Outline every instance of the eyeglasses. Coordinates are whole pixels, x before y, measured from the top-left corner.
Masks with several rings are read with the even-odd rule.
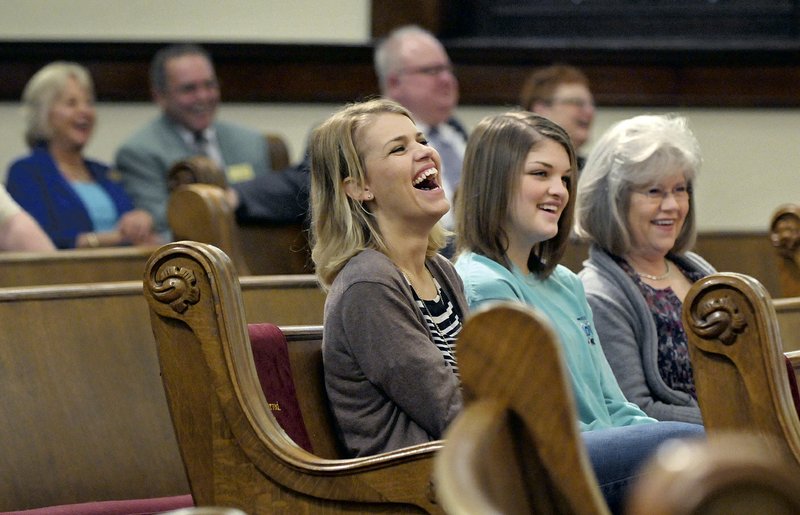
[[[554,98],[549,100],[548,103],[553,104],[563,104],[576,107],[580,109],[589,108],[594,108],[595,104],[593,100],[583,98],[573,97],[569,97],[565,98]]]
[[[685,185],[675,187],[670,191],[660,187],[652,187],[642,190],[637,190],[634,192],[642,195],[650,201],[654,203],[660,203],[667,199],[670,194],[674,197],[677,202],[687,202],[691,193],[691,188]]]
[[[435,65],[412,68],[407,68],[400,71],[400,73],[409,75],[418,74],[430,76],[436,76],[444,72],[452,74],[454,72],[452,64],[438,64],[440,65]]]

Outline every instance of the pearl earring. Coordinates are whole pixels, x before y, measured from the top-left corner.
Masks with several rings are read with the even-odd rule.
[[[371,192],[367,192],[369,193],[366,193],[366,200],[371,201],[369,200],[373,200],[373,194]]]

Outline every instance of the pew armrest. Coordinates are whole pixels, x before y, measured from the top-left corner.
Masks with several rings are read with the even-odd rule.
[[[198,505],[219,505],[235,507],[254,514],[278,508],[296,513],[311,513],[326,509],[364,511],[400,509],[411,506],[433,513],[441,512],[434,500],[430,482],[433,453],[442,446],[437,441],[366,458],[342,459],[337,456],[320,456],[321,442],[335,440],[334,429],[313,414],[326,412],[328,408],[321,396],[321,327],[283,329],[288,339],[294,377],[304,375],[294,364],[305,363],[304,370],[317,371],[315,376],[296,382],[298,398],[315,454],[305,451],[286,434],[270,411],[258,379],[248,338],[240,287],[230,259],[218,248],[194,242],[178,242],[163,247],[152,256],[146,267],[144,290],[150,311],[167,400],[193,496]]]
[[[800,464],[800,422],[794,403],[776,315],[771,299],[762,285],[752,278],[741,274],[720,273],[703,278],[693,285],[686,297],[683,308],[683,324],[687,333],[696,389],[705,427],[710,434],[722,431],[750,431],[770,436],[780,450]]]

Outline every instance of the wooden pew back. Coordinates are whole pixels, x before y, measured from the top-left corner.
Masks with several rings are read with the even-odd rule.
[[[698,398],[706,429],[711,433],[722,431],[753,431],[771,436],[781,452],[800,463],[800,421],[794,402],[775,309],[766,290],[753,278],[739,274],[721,273],[704,278],[693,285],[686,297],[683,309],[683,323],[686,330]]]
[[[223,250],[232,260],[240,275],[254,274],[259,275],[294,274],[308,273],[313,270],[310,265],[310,252],[303,228],[301,223],[237,225],[234,215],[224,197],[224,189],[208,184],[189,184],[178,187],[170,196],[168,214],[170,227],[176,240],[189,240],[211,244]]]
[[[0,417],[4,421],[0,430],[0,510],[14,510],[100,500],[145,498],[184,494],[189,490],[166,404],[149,316],[140,281],[0,289],[0,319],[3,329],[0,341]],[[324,295],[313,276],[243,277],[242,289],[248,314],[252,320],[296,324],[321,324]]]
[[[6,290],[0,291],[0,319],[3,327],[0,354],[3,371],[0,375],[0,417],[3,421],[0,442],[3,465],[0,469],[0,510],[12,510],[101,500],[146,498],[184,494],[189,492],[159,381],[158,366],[147,321],[147,312],[139,283],[98,284]]]
[[[778,207],[771,217],[770,230],[770,241],[775,250],[780,280],[780,294],[787,297],[792,296],[800,296],[800,205],[790,204],[785,204]]]
[[[438,496],[447,512],[464,514],[503,513],[511,514],[538,513],[595,515],[608,512],[577,428],[576,409],[560,344],[549,323],[531,309],[517,304],[502,303],[476,311],[468,318],[458,339],[459,366],[466,406],[447,431],[444,447],[437,457],[435,467]]]
[[[290,361],[298,400],[305,425],[315,454],[324,458],[339,459],[346,457],[336,436],[333,417],[325,389],[322,358],[322,326],[284,326],[283,331],[287,339]]]
[[[199,505],[222,505],[240,508],[248,513],[267,513],[277,510],[294,513],[408,511],[441,512],[430,492],[430,474],[433,454],[441,445],[433,442],[365,458],[334,459],[338,454],[322,382],[320,347],[320,327],[288,330],[290,359],[299,402],[316,452],[312,454],[295,444],[277,422],[262,391],[247,335],[244,308],[231,261],[218,248],[194,242],[181,242],[165,246],[152,256],[147,266],[145,288],[166,394],[193,497]]]
[[[118,248],[60,250],[56,252],[10,252],[0,253],[0,287],[33,286],[39,285],[140,280],[146,260],[156,248],[150,247],[122,247]]]

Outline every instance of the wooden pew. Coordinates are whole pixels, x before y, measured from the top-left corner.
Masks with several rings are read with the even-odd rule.
[[[447,432],[444,446],[435,459],[434,471],[438,497],[447,513],[464,515],[550,513],[554,514],[607,513],[576,430],[575,409],[558,343],[547,322],[532,311],[514,304],[497,304],[470,316],[458,341],[460,371],[465,395],[470,401]],[[629,499],[628,515],[685,515],[745,513],[796,513],[800,505],[800,478],[797,465],[775,451],[778,445],[766,446],[762,435],[738,434],[711,434],[708,441],[669,442],[649,461]],[[536,342],[536,345],[518,345],[519,341]]]
[[[0,416],[0,457],[0,511],[22,509],[116,499],[140,499],[187,494],[189,489],[160,380],[156,349],[141,281],[0,289]],[[271,320],[289,324],[321,324],[324,295],[313,276],[242,277],[241,288],[248,316],[255,321]]]
[[[776,252],[780,279],[780,291],[782,296],[800,296],[800,205],[786,204],[778,207],[771,217],[770,230],[770,240]]]
[[[684,301],[683,323],[687,333],[698,399],[706,428],[711,434],[721,431],[749,431],[771,436],[770,442],[778,451],[800,463],[800,421],[793,392],[792,377],[787,371],[787,362],[774,306],[764,287],[753,278],[741,274],[721,273],[704,278],[693,285]]]
[[[627,515],[726,515],[764,513],[775,515],[788,515],[800,513],[800,478],[797,466],[775,451],[775,447],[764,444],[764,436],[747,433],[732,433],[712,437],[705,441],[667,442],[646,465],[640,480],[634,485],[626,511]]]
[[[467,320],[458,341],[458,356],[466,407],[447,431],[445,445],[435,459],[435,481],[438,497],[446,513],[465,514],[503,513],[508,514],[538,513],[595,515],[609,513],[577,429],[576,409],[560,345],[548,322],[532,310],[519,304],[502,303],[474,312]]]
[[[250,347],[241,296],[231,261],[218,248],[193,242],[166,245],[148,261],[145,286],[167,398],[194,499],[198,505],[221,505],[237,507],[248,513],[268,513],[279,511],[288,513],[418,511],[441,513],[429,485],[433,454],[442,444],[433,442],[365,458],[341,459],[324,391],[321,358],[321,327],[287,330],[289,359],[302,413],[313,447],[313,454],[298,446],[278,424],[261,389]]]
[[[223,189],[211,184],[184,184],[171,193],[168,208],[169,224],[175,239],[197,241],[214,245],[223,250],[233,261],[240,275],[254,274],[259,275],[298,274],[312,272],[310,251],[303,226],[299,223],[252,224],[240,225],[236,223],[234,214],[226,202]]]
[[[212,244],[222,249],[233,261],[240,276],[252,274],[257,275],[300,274],[314,272],[304,226],[300,223],[281,223],[237,224],[234,214],[226,202],[223,189],[227,187],[227,180],[224,173],[215,163],[205,156],[195,156],[176,162],[168,172],[168,182],[171,195],[168,206],[168,221],[175,240],[189,240]],[[268,159],[274,173],[279,173],[290,165],[288,148],[284,139],[278,133],[265,133],[269,151]],[[218,188],[210,188],[203,185],[214,186]]]
[[[115,248],[60,250],[56,252],[10,252],[0,253],[0,287],[33,286],[39,285],[140,280],[146,260],[156,247],[120,247]]]
[[[240,276],[251,275],[249,266],[244,257],[240,235],[231,209],[226,201],[223,189],[211,184],[198,183],[180,186],[171,192],[168,207],[168,218],[171,231],[175,240],[185,240],[198,241],[214,245],[223,250],[232,260]],[[271,248],[266,246],[267,251]]]

